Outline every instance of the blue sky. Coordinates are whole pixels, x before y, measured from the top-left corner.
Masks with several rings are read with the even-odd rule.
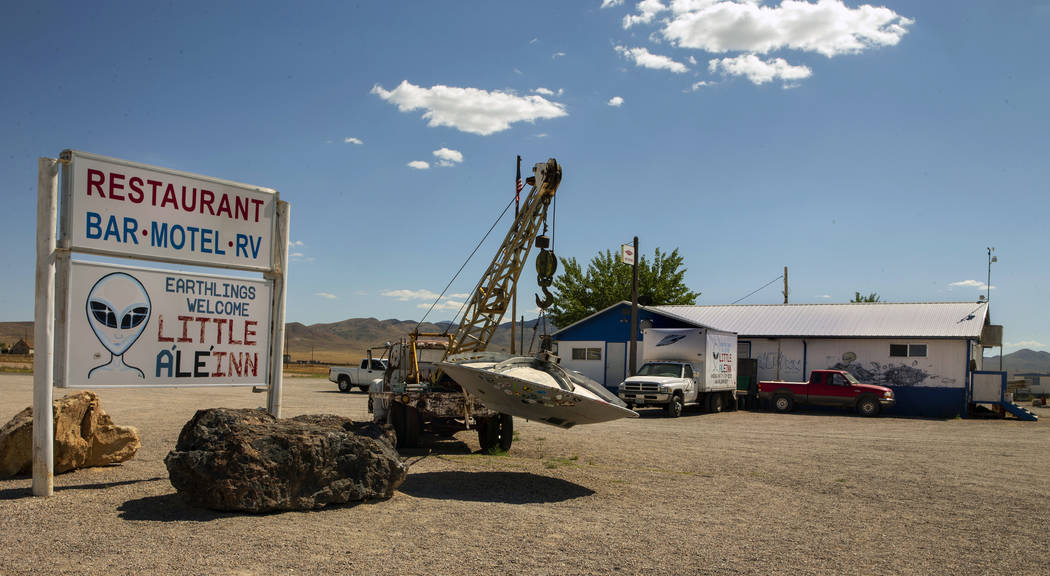
[[[855,292],[877,292],[885,302],[974,301],[986,291],[987,247],[997,248],[991,275],[992,321],[1003,324],[1006,349],[1050,349],[1048,176],[1050,1],[885,2],[623,2],[595,0],[587,2],[341,2],[13,3],[0,23],[0,57],[5,89],[0,92],[0,172],[4,177],[0,265],[8,278],[0,294],[0,321],[32,319],[37,158],[69,148],[277,189],[292,209],[288,320],[309,324],[358,317],[419,319],[512,196],[516,154],[527,168],[554,156],[564,167],[554,240],[556,254],[582,261],[639,236],[642,254],[678,248],[686,260],[688,286],[702,293],[699,304],[730,304],[788,270],[793,303],[848,302]],[[496,231],[428,319],[449,319],[477,280],[510,223],[504,220]],[[521,308],[531,318],[535,280],[531,265],[523,275]],[[780,303],[778,282],[741,303]]]

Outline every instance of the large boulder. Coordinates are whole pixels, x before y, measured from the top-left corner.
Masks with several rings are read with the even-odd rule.
[[[391,497],[405,479],[407,471],[394,447],[394,435],[388,428],[371,423],[355,423],[349,419],[332,415],[308,415],[279,420],[263,410],[217,408],[198,411],[183,428],[175,448],[165,459],[171,483],[179,493],[193,505],[217,510],[259,512],[312,509],[327,505]]]
[[[129,426],[118,426],[113,424],[111,417],[102,410],[98,395],[90,391],[82,391],[53,401],[54,435],[54,473],[60,473],[86,467],[103,466],[121,462],[133,458],[141,444],[137,428]],[[32,473],[33,416],[32,407],[27,407],[12,418],[0,431],[0,477]]]

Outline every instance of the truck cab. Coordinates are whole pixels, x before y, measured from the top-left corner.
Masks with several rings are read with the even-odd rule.
[[[698,381],[699,369],[695,369],[691,363],[683,361],[651,361],[642,365],[636,375],[628,378],[619,385],[618,397],[627,404],[628,408],[652,406],[664,406],[667,417],[679,417],[685,405],[698,405],[701,398],[699,391],[700,387]],[[711,411],[722,411],[726,404],[720,395],[716,408]]]

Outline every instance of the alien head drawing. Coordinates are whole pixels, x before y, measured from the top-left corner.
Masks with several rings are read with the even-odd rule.
[[[133,372],[144,378],[143,371],[124,362],[123,355],[136,341],[147,324],[151,311],[150,299],[143,285],[131,275],[121,272],[114,272],[104,276],[97,281],[89,293],[86,304],[86,310],[90,325],[99,341],[111,354],[109,361],[89,370],[88,379],[97,372]]]

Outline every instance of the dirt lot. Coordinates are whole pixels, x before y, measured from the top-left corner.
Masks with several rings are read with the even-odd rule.
[[[57,475],[54,498],[32,498],[29,477],[0,481],[0,574],[57,573],[312,574],[325,572],[375,574],[511,573],[516,574],[1023,574],[1048,573],[1050,503],[1048,499],[1050,410],[1040,409],[1041,422],[860,418],[849,414],[691,413],[672,421],[656,415],[567,430],[516,420],[517,439],[508,457],[476,456],[477,437],[469,431],[404,455],[411,464],[409,478],[391,500],[308,512],[259,515],[218,513],[184,506],[171,486],[162,460],[197,407],[258,407],[266,397],[238,389],[102,390],[102,405],[118,423],[138,426],[144,443],[136,459],[118,466]],[[336,393],[334,385],[317,378],[287,378],[285,385],[285,415],[326,412],[367,419],[365,395]],[[0,423],[33,401],[31,375],[0,375]]]

